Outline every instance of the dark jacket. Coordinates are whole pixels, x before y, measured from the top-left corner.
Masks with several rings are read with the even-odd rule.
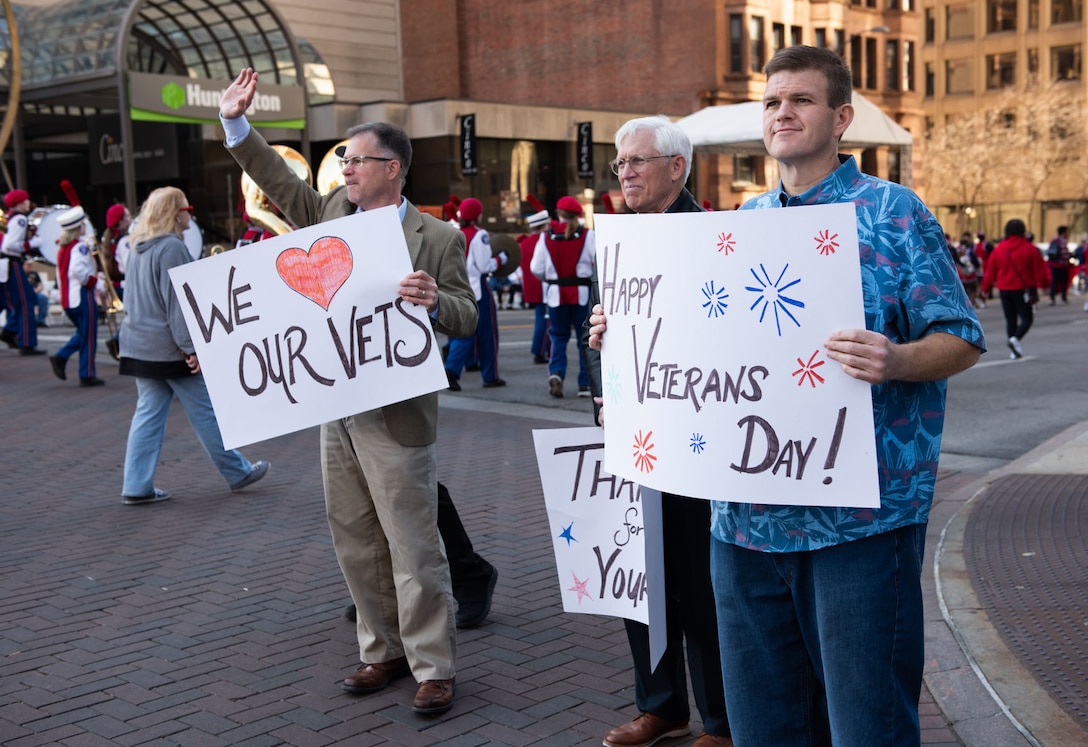
[[[603,395],[603,387],[601,369],[600,352],[589,347],[588,342],[591,327],[589,319],[593,309],[600,301],[600,294],[597,273],[595,268],[591,285],[588,306],[591,313],[587,315],[582,334],[582,347],[585,352],[591,395],[595,400]],[[692,194],[685,187],[673,202],[663,213],[705,212],[703,208],[697,204]],[[594,423],[596,423],[600,407],[598,403],[594,400]]]

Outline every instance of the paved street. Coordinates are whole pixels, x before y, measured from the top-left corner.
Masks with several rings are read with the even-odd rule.
[[[7,432],[0,505],[0,742],[11,747],[35,745],[597,745],[607,729],[635,715],[626,640],[618,620],[562,613],[547,526],[531,445],[531,429],[588,423],[591,403],[572,394],[555,401],[546,394],[544,367],[531,364],[525,335],[529,312],[503,311],[502,373],[509,387],[481,390],[477,373],[463,376],[464,392],[443,394],[439,441],[440,471],[480,552],[500,570],[491,617],[481,628],[461,633],[457,700],[448,715],[425,720],[409,710],[414,685],[409,678],[376,695],[355,698],[339,690],[338,681],[358,666],[353,626],[341,616],[347,597],[325,527],[315,429],[243,448],[248,457],[272,460],[268,478],[242,494],[231,494],[202,452],[179,407],[172,413],[156,484],[173,492],[173,500],[153,506],[124,507],[118,499],[125,437],[136,390],[104,353],[98,357],[107,386],[88,390],[52,378],[47,361],[0,350],[0,389]],[[925,745],[963,745],[926,687],[922,700]],[[976,460],[965,458],[942,471],[939,493],[950,496],[979,477]],[[65,334],[48,331],[41,345],[54,351]],[[971,747],[1005,742],[970,741]],[[947,664],[931,660],[927,670]]]

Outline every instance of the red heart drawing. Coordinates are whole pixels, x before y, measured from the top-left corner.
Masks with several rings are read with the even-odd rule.
[[[288,286],[319,305],[327,311],[335,295],[352,273],[352,254],[347,244],[338,237],[322,237],[313,242],[308,252],[298,248],[290,248],[280,253],[276,261],[277,272]]]

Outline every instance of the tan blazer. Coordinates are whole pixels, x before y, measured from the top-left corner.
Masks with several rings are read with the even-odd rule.
[[[478,319],[478,309],[474,293],[468,282],[465,260],[465,243],[463,234],[448,224],[420,211],[409,202],[402,226],[412,267],[430,274],[438,284],[438,319],[432,323],[436,330],[451,337],[466,337],[475,333]],[[252,129],[244,141],[229,151],[242,168],[281,211],[298,226],[308,226],[353,214],[357,207],[348,200],[345,186],[340,186],[323,196],[296,175],[256,129]],[[382,412],[391,435],[403,446],[420,446],[434,443],[437,433],[438,394],[432,393],[383,407]]]

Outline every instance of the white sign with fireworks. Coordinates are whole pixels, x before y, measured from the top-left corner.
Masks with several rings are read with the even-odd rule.
[[[763,210],[673,214],[597,216],[597,268],[601,299],[608,322],[602,353],[605,418],[605,466],[608,472],[661,491],[713,500],[792,505],[871,507],[879,506],[871,386],[847,375],[826,354],[824,343],[832,330],[865,328],[855,209],[848,204]]]

